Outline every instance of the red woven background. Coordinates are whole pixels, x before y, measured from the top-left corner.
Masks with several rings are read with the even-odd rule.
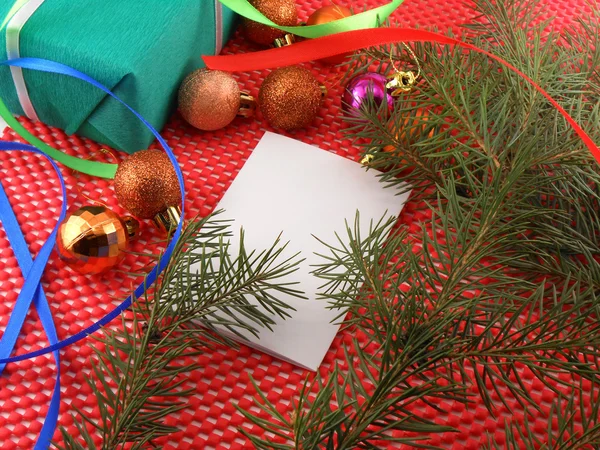
[[[236,405],[251,409],[254,393],[248,375],[252,376],[282,412],[289,411],[291,401],[305,377],[304,371],[243,346],[238,350],[224,349],[201,357],[202,369],[191,374],[184,388],[193,388],[197,392],[189,401],[189,408],[169,420],[170,424],[179,426],[182,431],[171,438],[164,448],[197,449],[250,448],[249,444],[236,429],[241,426],[258,435],[261,429],[253,427],[234,409]],[[207,215],[212,211],[268,126],[261,120],[237,120],[228,128],[214,133],[200,132],[186,125],[176,113],[162,134],[172,147],[185,174],[189,215]],[[47,355],[8,366],[0,380],[0,442],[4,450],[32,448],[48,406],[56,370],[52,357]],[[117,271],[98,277],[79,277],[63,266],[54,253],[44,278],[44,285],[61,339],[72,335],[104,315],[140,281]],[[49,165],[38,156],[0,152],[2,179],[33,255],[37,253],[54,225],[60,205],[57,180],[50,176]],[[490,417],[483,405],[475,401],[472,405],[444,404],[448,414],[441,414],[432,408],[421,410],[426,417],[460,429],[460,433],[433,436],[430,443],[450,448],[481,448],[490,432],[502,445],[505,418],[522,419],[522,409],[515,402],[513,414],[502,408],[496,419]],[[357,159],[358,151],[341,135],[340,102],[342,88],[335,81],[338,74],[334,69],[315,63],[308,66],[330,91],[320,116],[309,129],[290,134],[295,138],[352,159]],[[85,380],[94,341],[88,340],[79,345],[73,345],[62,352],[62,399],[60,421],[74,435],[78,434],[70,414],[75,406],[90,414],[97,414],[95,398]],[[394,15],[392,21],[403,26],[435,27],[445,30],[469,19],[473,12],[460,0],[408,0]],[[4,328],[22,284],[21,274],[4,233],[0,227],[0,327]],[[69,207],[78,207],[89,201],[85,197],[102,201],[118,212],[123,213],[116,202],[110,181],[75,175],[65,168],[64,172],[69,190]],[[55,147],[80,156],[107,159],[96,144],[45,126],[22,121],[37,135]],[[590,12],[587,0],[546,0],[545,14],[559,28],[578,14]],[[529,386],[532,397],[546,410],[530,420],[530,429],[541,435],[545,433],[547,410],[555,395],[531,376]],[[34,311],[29,316],[17,346],[19,354],[48,345]],[[352,337],[342,334],[336,339],[321,368],[321,374],[326,375],[336,361],[343,361],[343,344]],[[410,227],[428,219],[417,203],[409,201],[400,220]],[[236,74],[242,87],[256,96],[266,72]],[[158,238],[150,226],[145,226],[133,250],[140,251],[154,248],[152,242]],[[328,0],[298,0],[300,15],[303,19]],[[256,51],[237,34],[223,53]],[[370,8],[383,4],[384,0],[337,0],[337,4]],[[129,255],[120,268],[124,271],[141,269],[144,262]],[[16,136],[9,130],[3,138],[12,141]]]

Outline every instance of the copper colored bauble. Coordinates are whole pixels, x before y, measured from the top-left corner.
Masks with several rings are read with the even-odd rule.
[[[122,219],[114,212],[103,206],[84,206],[71,214],[63,221],[59,228],[56,246],[59,256],[74,270],[83,274],[97,274],[105,271],[117,265],[122,259],[129,242],[136,235],[139,225],[134,218],[127,216]]]
[[[318,113],[325,90],[308,70],[297,66],[292,66],[275,70],[264,80],[259,93],[259,105],[265,118],[271,126],[288,131],[305,127],[313,121]]]
[[[238,114],[249,118],[254,112],[255,104],[254,99],[245,92],[241,92],[237,82],[229,73],[213,70],[200,69],[193,72],[186,77],[179,88],[178,100],[180,112],[184,119],[193,126],[201,130],[212,131],[223,128],[231,123]]]
[[[421,133],[425,131],[429,117],[428,112],[422,108],[418,108],[414,114],[406,117],[400,127],[393,119],[388,123],[388,127],[392,133],[396,136],[396,140],[406,146],[410,146],[415,144]],[[399,149],[394,145],[387,145],[381,149],[382,152],[391,153],[397,153],[400,157]],[[372,163],[376,157],[376,152],[367,154],[361,161],[365,165]],[[398,165],[408,165],[407,159],[401,158]],[[434,129],[431,129],[428,134],[428,138],[434,137]]]
[[[178,219],[175,212],[179,210],[181,199],[179,184],[176,173],[168,157],[164,152],[157,150],[144,150],[128,156],[119,164],[115,177],[115,193],[121,206],[135,216],[141,219],[149,219],[153,218],[159,227],[168,229],[177,225]],[[175,217],[165,217],[175,215]]]
[[[420,108],[415,111],[414,116],[412,113],[405,118],[402,125],[399,128],[394,121],[390,121],[389,128],[396,136],[398,141],[405,142],[410,145],[414,144],[419,135],[425,131],[429,118],[429,114],[424,108]],[[383,151],[394,151],[393,146],[387,146]],[[428,135],[429,138],[433,137],[435,130],[431,129]]]
[[[278,25],[283,26],[296,26],[298,23],[298,15],[295,0],[250,0],[251,4],[266,17]],[[246,37],[253,42],[261,45],[268,46],[273,44],[276,40],[285,36],[286,32],[243,18],[243,25]]]
[[[314,12],[311,15],[308,19],[306,25],[309,26],[327,23],[351,16],[352,12],[350,9],[343,6],[335,5],[328,5],[318,9]],[[343,63],[348,55],[352,53],[345,54],[322,59],[319,61],[329,64],[335,65]]]

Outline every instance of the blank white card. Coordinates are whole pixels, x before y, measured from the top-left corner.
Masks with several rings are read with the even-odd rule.
[[[243,167],[217,207],[225,212],[220,218],[232,219],[231,255],[236,256],[238,249],[240,228],[244,229],[245,249],[262,251],[271,247],[281,233],[281,243],[289,242],[281,261],[300,251],[305,260],[299,269],[283,281],[296,281],[301,284],[294,287],[304,292],[308,299],[280,298],[297,310],[290,312],[292,317],[285,320],[277,318],[273,331],[262,329],[258,339],[248,334],[246,343],[265,352],[310,370],[317,370],[338,331],[339,324],[331,323],[340,312],[327,309],[327,301],[317,299],[317,290],[324,282],[312,275],[313,265],[323,262],[314,252],[325,253],[325,248],[313,236],[317,236],[325,242],[335,244],[335,231],[342,237],[346,236],[346,221],[353,226],[357,210],[360,211],[361,235],[367,236],[371,219],[376,222],[383,217],[398,217],[409,195],[398,196],[396,190],[387,188],[377,179],[378,171],[367,170],[358,163],[292,139],[272,133],[266,133]]]

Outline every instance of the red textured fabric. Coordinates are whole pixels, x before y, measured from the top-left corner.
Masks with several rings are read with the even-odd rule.
[[[239,426],[258,435],[262,431],[247,422],[235,407],[257,410],[251,406],[255,392],[250,382],[249,374],[282,412],[290,412],[290,404],[306,375],[305,371],[243,346],[239,351],[225,348],[201,357],[202,369],[191,373],[183,388],[193,388],[196,393],[189,401],[189,407],[167,421],[182,430],[163,443],[166,449],[233,449],[252,448],[238,430]],[[230,127],[216,132],[198,132],[175,114],[162,133],[173,149],[184,172],[188,197],[187,212],[204,216],[213,210],[268,126],[260,117],[256,120],[237,119]],[[101,277],[77,277],[53,255],[44,278],[44,285],[61,339],[70,336],[104,315],[140,281],[124,273],[142,269],[147,262],[129,254],[119,269]],[[0,440],[3,449],[31,449],[41,426],[40,418],[47,412],[56,369],[51,355],[7,366],[0,380]],[[54,226],[60,204],[58,186],[46,163],[34,154],[0,153],[2,182],[12,203],[32,253],[36,254]],[[446,413],[440,413],[431,407],[419,407],[421,413],[438,423],[458,427],[460,433],[433,435],[430,444],[456,449],[477,449],[483,446],[489,432],[502,445],[506,417],[523,421],[523,409],[515,402],[511,403],[512,413],[502,406],[495,419],[490,416],[476,395],[471,405],[443,402]],[[352,159],[357,159],[358,151],[341,133],[339,71],[316,63],[307,65],[331,92],[313,126],[289,136]],[[89,340],[62,351],[62,397],[60,423],[74,436],[78,435],[71,413],[75,407],[97,415],[96,400],[84,379],[90,368],[93,341]],[[472,12],[462,0],[435,1],[408,0],[394,15],[392,20],[400,26],[436,27],[440,30],[453,28],[472,17]],[[21,275],[4,233],[0,227],[0,327],[4,329],[22,283]],[[101,201],[121,214],[110,181],[74,174],[63,170],[69,190],[68,204],[74,209],[90,201],[86,198]],[[72,154],[110,161],[121,156],[102,153],[98,144],[74,136],[68,137],[58,130],[23,120],[24,124],[43,140]],[[530,393],[543,410],[529,419],[530,429],[544,436],[548,409],[555,396],[530,373],[523,371]],[[543,16],[553,19],[556,27],[562,27],[578,14],[590,13],[587,0],[546,0]],[[24,353],[48,345],[35,312],[30,312],[17,346],[17,353]],[[335,364],[344,360],[344,347],[353,337],[343,333],[337,337],[320,370],[325,377]],[[408,202],[400,220],[415,231],[427,219],[426,210],[414,202]],[[255,95],[267,72],[236,74],[243,89]],[[133,251],[151,250],[159,238],[146,223]],[[256,51],[238,33],[225,49],[224,53]],[[298,0],[300,16],[304,20],[314,10],[329,2],[324,0]],[[364,0],[359,5],[370,8],[383,4],[384,0]],[[359,8],[356,1],[339,0],[335,3]],[[3,139],[15,139],[14,133],[7,131]]]

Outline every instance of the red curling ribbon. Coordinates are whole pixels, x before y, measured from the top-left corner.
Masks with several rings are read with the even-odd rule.
[[[405,42],[423,42],[436,43],[457,46],[486,55],[517,74],[524,79],[553,105],[569,123],[582,140],[596,160],[600,165],[600,149],[591,138],[557,101],[553,99],[550,95],[531,78],[502,58],[476,46],[441,34],[428,31],[406,28],[376,28],[350,31],[299,42],[293,45],[257,52],[242,54],[222,56],[202,56],[207,68],[231,72],[259,70],[292,65],[334,56],[359,50],[368,47]]]

